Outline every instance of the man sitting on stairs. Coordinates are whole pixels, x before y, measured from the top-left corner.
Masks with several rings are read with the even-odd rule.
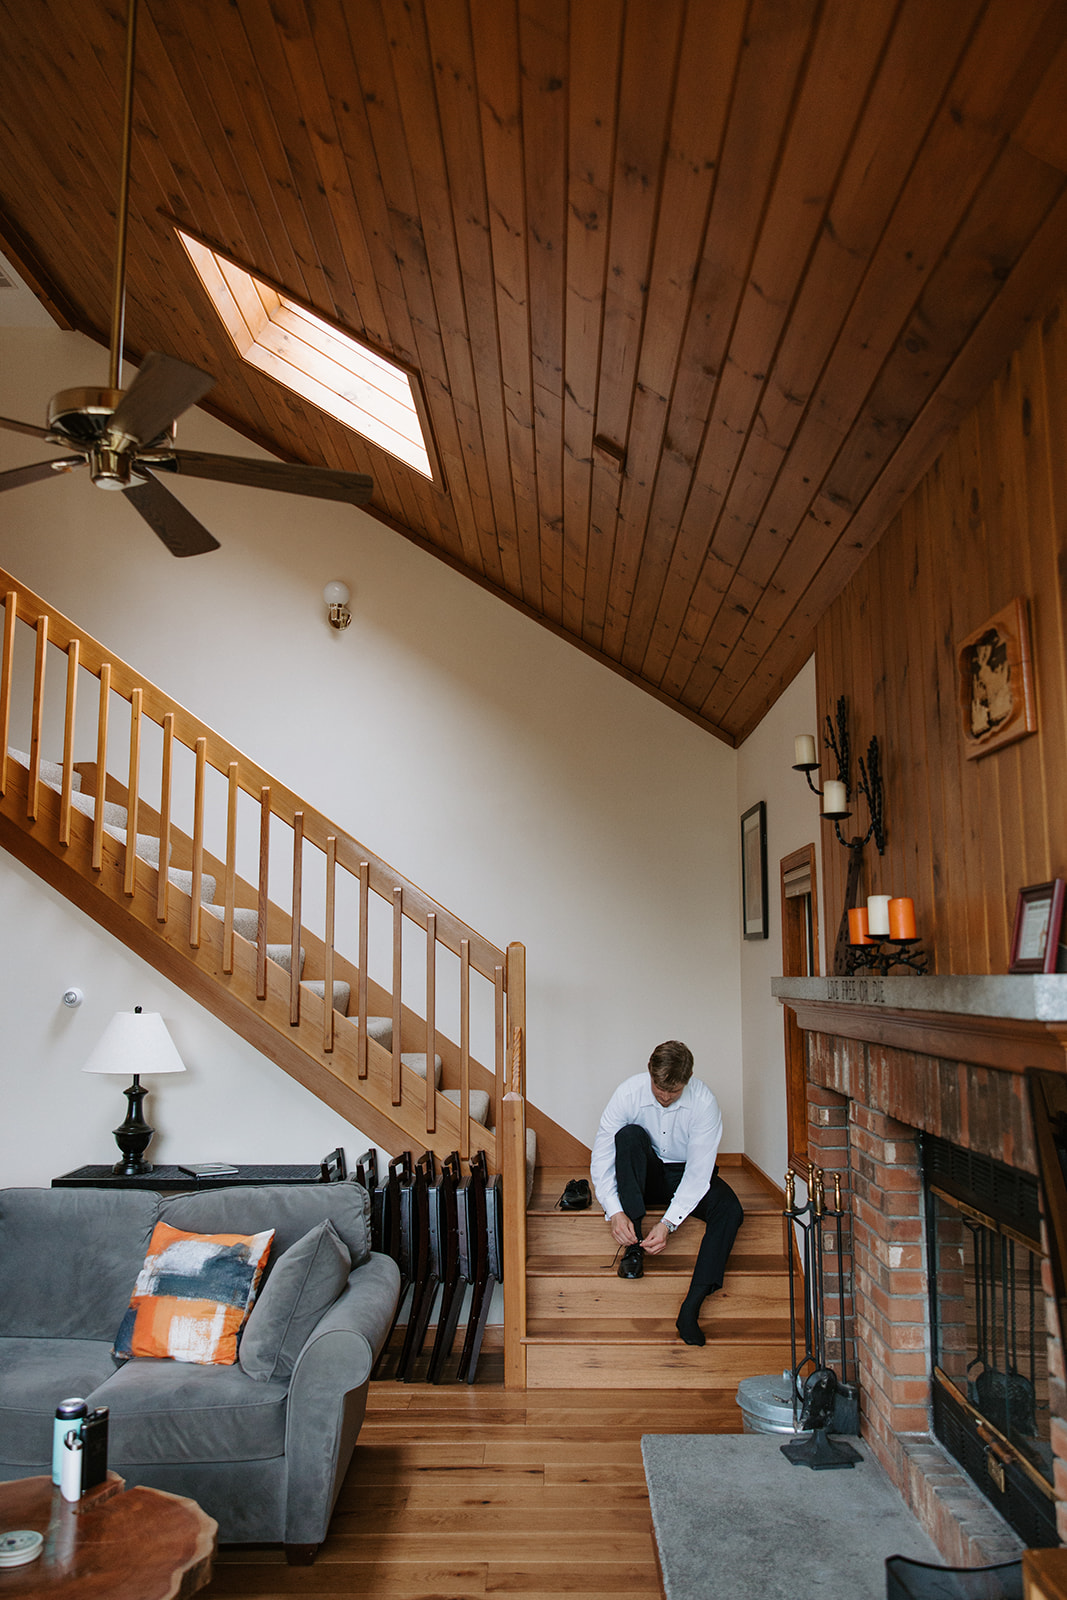
[[[717,1173],[715,1163],[722,1132],[722,1117],[716,1097],[704,1083],[692,1077],[694,1061],[691,1049],[677,1040],[659,1044],[650,1057],[647,1070],[627,1079],[616,1090],[602,1115],[592,1152],[590,1177],[615,1241],[625,1249],[617,1274],[633,1280],[643,1275],[643,1254],[657,1255],[663,1251],[669,1236],[690,1213],[704,1222],[705,1229],[689,1289],[676,1320],[677,1331],[687,1344],[703,1346],[706,1338],[697,1321],[704,1298],[722,1286],[727,1258],[744,1216],[734,1192]],[[641,1239],[647,1205],[666,1206],[664,1217]]]

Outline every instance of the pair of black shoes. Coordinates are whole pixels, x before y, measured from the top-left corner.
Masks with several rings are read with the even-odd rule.
[[[568,1181],[562,1194],[557,1204],[560,1209],[567,1211],[577,1211],[587,1209],[591,1206],[591,1192],[589,1182],[584,1179],[573,1179]]]

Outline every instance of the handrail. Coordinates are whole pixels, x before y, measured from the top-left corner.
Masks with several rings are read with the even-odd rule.
[[[56,845],[87,837],[88,820],[72,805],[79,670],[100,681],[96,721],[96,800],[91,821],[91,872],[102,882],[107,861],[118,859],[123,896],[134,910],[150,891],[151,912],[141,916],[174,945],[171,911],[174,896],[167,863],[191,873],[187,928],[181,937],[195,960],[204,937],[219,941],[221,972],[236,975],[234,915],[240,894],[257,912],[256,942],[243,961],[256,1002],[270,1010],[269,945],[278,945],[279,923],[287,923],[282,943],[288,947],[286,1015],[293,1030],[302,1028],[301,957],[312,950],[325,987],[322,1019],[307,1050],[328,1065],[335,1052],[334,974],[350,979],[359,1017],[353,1017],[354,1069],[340,1060],[335,1070],[351,1091],[365,1094],[369,1075],[387,1071],[393,1105],[418,1104],[428,1143],[438,1129],[438,1103],[433,1076],[435,1055],[442,1055],[460,1102],[458,1121],[461,1154],[469,1160],[472,1132],[469,1115],[472,1073],[490,1074],[497,1132],[496,1165],[501,1159],[505,1092],[516,1068],[504,1058],[517,1039],[520,1081],[524,1078],[525,962],[521,945],[500,950],[94,639],[12,577],[0,570],[0,589],[5,611],[0,669],[0,798],[9,786],[8,742],[18,658],[17,623],[24,623],[36,635],[30,727],[30,763],[26,805],[31,820],[40,811],[42,746],[49,647],[68,654]],[[369,976],[369,910],[372,894],[393,907],[393,959],[390,982],[383,986]],[[471,1055],[471,974],[492,986],[494,1065],[483,1068]],[[425,1013],[420,1022],[403,998],[404,929],[412,925],[425,935]],[[243,885],[237,875],[238,798],[242,792],[254,802],[260,817],[257,882]],[[358,956],[346,962],[336,946],[337,873],[348,873],[359,894]],[[280,908],[268,897],[273,825],[286,828],[293,844],[291,908]],[[304,844],[321,852],[325,873],[325,919],[321,936],[305,925]],[[442,947],[458,957],[458,1043],[442,1031],[437,954]],[[195,766],[191,829],[185,834],[174,825],[175,747],[191,752]],[[224,860],[208,852],[208,768],[220,774],[225,800],[216,834],[226,837]],[[160,728],[159,809],[142,794],[148,765],[144,732],[148,723]],[[121,779],[108,771],[108,750],[127,730],[112,708],[116,698],[129,704],[129,764]],[[393,1034],[391,1053],[367,1036],[368,1009],[385,1001],[391,1007]],[[128,814],[125,845],[108,837],[104,803],[121,795]],[[137,834],[141,823],[159,829],[159,873],[138,853]],[[208,873],[214,877],[222,921],[201,912],[201,884]],[[401,1056],[425,1054],[425,1081],[421,1083]]]

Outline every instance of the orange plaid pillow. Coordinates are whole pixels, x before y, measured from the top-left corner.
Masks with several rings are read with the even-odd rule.
[[[114,1354],[122,1359],[132,1356],[159,1357],[202,1364],[232,1364],[236,1361],[238,1336],[252,1305],[274,1236],[274,1229],[251,1235],[230,1234],[194,1235],[158,1222],[126,1313],[115,1340]]]

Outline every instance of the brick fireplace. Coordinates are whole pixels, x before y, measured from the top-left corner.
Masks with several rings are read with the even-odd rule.
[[[1024,1070],[1030,1064],[1064,1073],[1067,1020],[1045,1020],[1043,1009],[1067,1019],[1067,982],[1063,979],[776,979],[773,991],[794,1010],[807,1042],[809,1157],[829,1174],[840,1173],[852,1220],[841,1267],[854,1298],[845,1302],[845,1327],[838,1326],[837,1276],[827,1273],[829,1361],[840,1369],[841,1339],[848,1341],[848,1366],[859,1373],[861,1434],[951,1565],[979,1565],[1013,1558],[1024,1542],[996,1511],[997,1490],[986,1481],[987,1499],[933,1434],[931,1333],[926,1220],[921,1154],[923,1135],[1036,1178],[1038,1169]],[[1067,1396],[1058,1316],[1046,1261],[1036,1325],[1045,1336],[1039,1358],[1052,1421],[1048,1430],[1055,1463],[1055,1501],[1037,1496],[1050,1527],[1067,1543]]]

